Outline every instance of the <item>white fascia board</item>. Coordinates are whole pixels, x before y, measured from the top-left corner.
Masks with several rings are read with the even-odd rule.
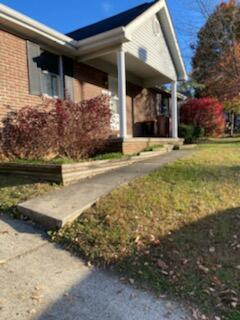
[[[82,40],[78,41],[77,45],[78,47],[78,53],[79,55],[83,55],[87,53],[88,52],[90,52],[98,50],[103,47],[111,47],[115,45],[120,44],[119,45],[126,42],[131,41],[131,37],[127,37],[125,27],[119,27],[114,29]]]
[[[69,37],[46,26],[45,25],[34,20],[2,4],[0,4],[0,24],[2,20],[4,22],[8,22],[8,24],[12,24],[15,27],[19,26],[34,33],[39,36],[42,36],[51,40],[61,45],[71,48],[75,49],[76,43],[77,45],[76,41]]]
[[[186,81],[188,78],[181,52],[173,25],[171,17],[167,6],[165,2],[165,0],[163,0],[165,4],[163,8],[159,14],[163,14],[166,18],[167,25],[166,26],[169,30],[165,35],[168,40],[169,38],[169,44],[171,44],[171,48],[173,59],[175,60],[176,66],[177,67],[180,78],[177,80],[182,80]]]

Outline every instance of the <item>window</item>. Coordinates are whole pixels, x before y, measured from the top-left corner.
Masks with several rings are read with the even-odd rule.
[[[161,114],[165,116],[169,116],[169,98],[165,96],[164,95],[162,99],[161,110]]]
[[[40,68],[41,72],[41,77],[42,93],[52,97],[60,97],[60,85],[59,64],[59,56],[53,54],[46,51],[41,50],[38,66]]]
[[[59,78],[57,75],[50,73],[46,71],[43,71],[42,74],[42,93],[52,97],[59,97]]]
[[[158,94],[156,95],[157,101],[157,115],[159,116],[161,116],[159,115],[168,117],[169,115],[169,97],[166,96],[162,94]]]
[[[58,97],[63,98],[74,101],[73,74],[73,69],[74,63],[72,59],[64,56],[62,58],[59,56],[42,49],[39,45],[29,41],[27,41],[28,62],[29,84],[29,93],[33,95],[40,95],[44,94],[53,97]],[[62,63],[62,68],[60,73],[60,63]]]

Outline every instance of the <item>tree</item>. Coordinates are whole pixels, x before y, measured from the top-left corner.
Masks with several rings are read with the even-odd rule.
[[[223,105],[217,100],[213,98],[202,98],[200,99],[190,99],[184,103],[181,107],[180,116],[182,123],[188,125],[193,125],[194,127],[198,127],[203,128],[206,136],[215,137],[219,137],[224,133],[225,123],[224,115],[223,110]]]
[[[230,133],[232,137],[234,134],[234,128],[235,118],[235,114],[240,113],[240,95],[232,99],[226,100],[224,104],[225,109],[229,114],[230,112],[231,119],[230,123],[231,123]]]
[[[213,96],[224,101],[226,100],[235,98],[240,93],[240,8],[240,4],[235,0],[229,0],[228,2],[219,4],[213,13],[208,16],[206,23],[199,32],[196,46],[194,48],[195,52],[192,62],[193,69],[192,78],[198,83],[204,84],[204,89],[200,89],[201,96]],[[196,0],[201,4],[203,0]]]
[[[204,88],[204,85],[200,84],[195,81],[191,79],[187,80],[189,81],[180,82],[178,86],[178,92],[179,92],[188,97],[188,98],[192,98],[196,96],[196,92]]]

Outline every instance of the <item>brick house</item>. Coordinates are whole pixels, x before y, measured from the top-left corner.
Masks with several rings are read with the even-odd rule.
[[[161,0],[144,4],[104,20],[77,30],[65,35],[54,30],[5,6],[0,4],[0,121],[12,110],[17,110],[27,105],[38,105],[42,100],[44,95],[52,97],[67,98],[77,102],[102,94],[109,94],[111,98],[112,121],[111,125],[116,137],[121,143],[125,152],[133,152],[138,151],[147,145],[165,142],[174,143],[178,141],[177,130],[178,123],[177,116],[177,81],[185,81],[187,76],[168,9],[165,0]],[[162,90],[162,86],[167,84],[171,85],[170,93]]]

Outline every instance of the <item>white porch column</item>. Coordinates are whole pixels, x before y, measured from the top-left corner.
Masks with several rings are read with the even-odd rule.
[[[173,81],[172,84],[171,104],[172,122],[172,138],[178,138],[178,118],[177,101],[177,81]]]
[[[118,90],[120,119],[120,134],[121,138],[126,138],[127,136],[127,125],[126,104],[126,80],[125,59],[125,53],[123,49],[121,47],[117,53],[117,57],[118,77]]]

